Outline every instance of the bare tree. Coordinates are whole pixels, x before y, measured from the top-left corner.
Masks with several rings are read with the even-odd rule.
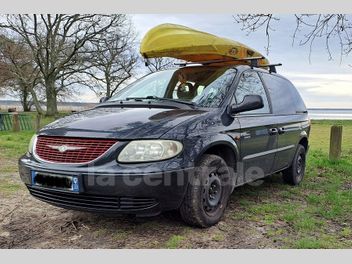
[[[38,85],[40,81],[40,73],[38,69],[34,64],[30,53],[25,45],[18,41],[11,40],[3,36],[0,36],[0,85],[4,93],[4,94],[20,98],[21,103],[24,111],[30,111],[33,104],[35,105],[38,112],[42,113],[43,111],[40,105],[37,94],[39,89]]]
[[[332,54],[331,43],[337,41],[340,46],[341,59],[343,55],[348,55],[352,50],[352,15],[340,14],[296,14],[294,16],[296,23],[292,28],[293,36],[293,45],[297,38],[299,41],[299,45],[304,46],[308,45],[310,52],[309,59],[311,54],[313,45],[316,41],[321,41],[325,44],[329,58],[332,59]],[[264,29],[267,37],[267,50],[270,46],[270,34],[274,29],[273,22],[281,20],[279,16],[274,16],[271,14],[251,14],[249,15],[239,15],[233,16],[236,22],[242,25],[242,30],[247,31],[248,33]],[[297,36],[300,32],[304,33],[302,37]]]
[[[171,58],[165,58],[159,57],[161,58],[152,58],[147,61],[146,65],[149,72],[150,73],[152,73],[157,71],[170,69],[174,67],[175,65],[176,60]]]
[[[270,33],[273,29],[272,24],[273,21],[279,21],[279,18],[275,17],[271,14],[242,14],[240,15],[234,16],[235,21],[238,23],[242,24],[242,26],[241,30],[245,31],[249,33],[256,31],[261,28],[265,28],[265,32],[267,39],[266,52],[269,53],[270,43]]]
[[[85,66],[87,65],[86,70],[83,72],[91,78],[90,82],[85,81],[84,83],[89,85],[90,88],[99,96],[103,95],[109,97],[119,90],[122,85],[132,77],[135,75],[135,71],[138,63],[138,55],[135,49],[135,34],[130,19],[125,15],[119,15],[118,20],[118,26],[116,26],[114,31],[99,35],[97,39],[91,43],[90,50],[91,57],[86,58]]]
[[[37,15],[5,15],[4,20],[0,26],[9,36],[14,36],[22,39],[28,46],[33,56],[35,62],[42,76],[46,92],[47,108],[47,115],[53,116],[57,114],[57,98],[60,91],[57,86],[57,82],[66,76],[70,76],[75,72],[81,70],[78,63],[80,57],[85,50],[85,46],[102,34],[111,31],[113,31],[119,20],[119,15],[66,15],[62,14],[50,15]],[[71,69],[71,71],[64,70]]]

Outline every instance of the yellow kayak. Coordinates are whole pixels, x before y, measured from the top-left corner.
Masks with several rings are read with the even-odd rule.
[[[236,61],[233,59],[241,59],[253,57],[263,57],[263,55],[243,44],[235,41],[217,36],[180,25],[170,24],[161,24],[149,30],[142,40],[140,48],[140,52],[144,58],[169,57],[184,60],[190,62],[194,62],[215,61],[219,60],[224,61],[228,61],[228,63],[241,64],[249,64],[249,61]],[[258,65],[265,65],[270,64],[266,58],[258,60]]]

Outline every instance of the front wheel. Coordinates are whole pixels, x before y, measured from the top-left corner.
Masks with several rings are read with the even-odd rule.
[[[183,220],[190,225],[201,227],[209,227],[219,222],[224,213],[231,190],[231,175],[226,163],[221,157],[209,154],[205,154],[201,159],[192,178],[190,180],[188,188],[183,202],[180,208],[180,213]]]
[[[299,144],[296,151],[291,167],[283,171],[283,180],[287,183],[291,185],[299,185],[300,183],[303,179],[305,174],[306,158],[306,151],[305,147]]]

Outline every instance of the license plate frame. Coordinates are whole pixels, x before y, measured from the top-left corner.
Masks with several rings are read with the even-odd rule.
[[[79,193],[80,191],[80,181],[78,176],[68,175],[63,175],[47,173],[45,172],[31,171],[31,185],[35,187],[37,187],[55,190],[66,191],[75,193]]]

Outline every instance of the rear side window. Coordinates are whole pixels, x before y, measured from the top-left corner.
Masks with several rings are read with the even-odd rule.
[[[265,73],[261,73],[265,84],[269,92],[271,98],[273,110],[274,114],[294,114],[306,111],[306,107],[300,95],[297,90],[291,82],[283,78],[276,76],[272,74]]]
[[[264,106],[263,108],[242,113],[245,114],[265,114],[270,113],[270,109],[266,92],[261,80],[256,72],[252,71],[247,71],[243,73],[241,77],[238,85],[235,92],[235,96],[236,102],[237,104],[241,103],[246,95],[259,95],[261,96],[263,100]]]

